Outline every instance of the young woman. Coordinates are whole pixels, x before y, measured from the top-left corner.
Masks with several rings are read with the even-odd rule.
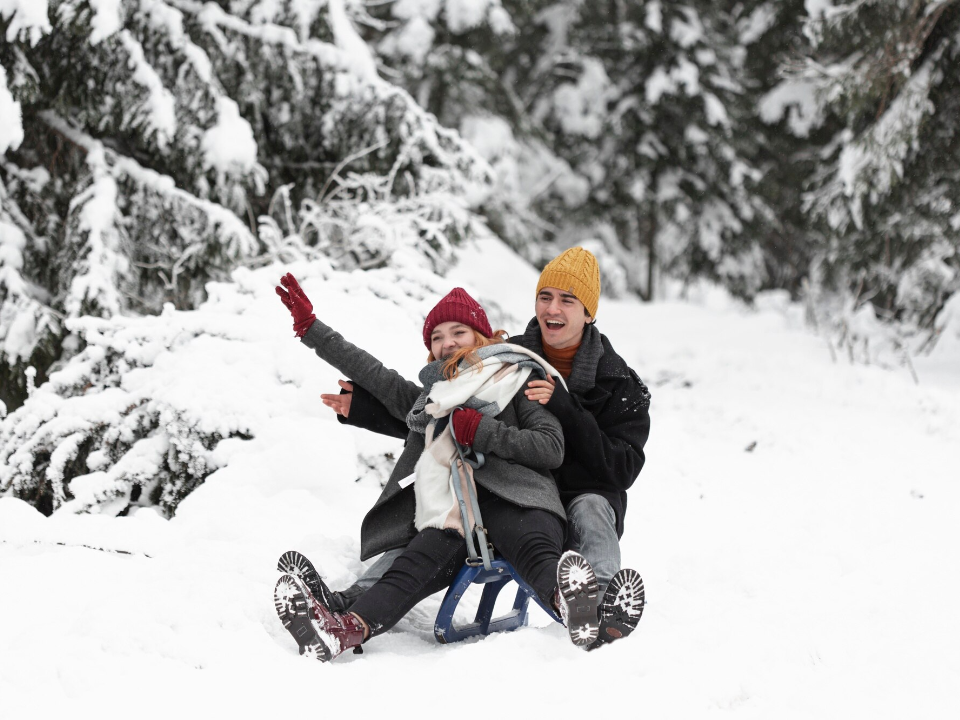
[[[488,540],[538,594],[540,601],[561,611],[576,645],[588,646],[597,636],[597,583],[589,564],[574,552],[561,557],[566,518],[550,469],[561,465],[564,441],[559,423],[540,403],[526,398],[523,391],[529,376],[545,377],[550,367],[539,357],[522,348],[503,343],[502,332],[493,333],[483,308],[461,288],[455,288],[430,311],[423,326],[423,340],[430,353],[416,385],[389,369],[316,318],[312,305],[292,274],[286,274],[276,292],[293,316],[295,332],[317,355],[366,388],[393,417],[405,421],[410,430],[403,451],[379,499],[365,517],[360,531],[362,560],[394,548],[406,548],[380,580],[362,594],[345,613],[331,609],[322,592],[316,598],[299,577],[284,575],[274,591],[279,616],[304,652],[325,661],[390,629],[419,601],[449,586],[468,556],[467,542],[474,524],[474,513],[469,512],[464,524],[456,494],[456,482],[465,496],[473,485]],[[453,436],[462,445],[486,456],[478,469],[462,464],[455,479],[450,464],[458,458]]]

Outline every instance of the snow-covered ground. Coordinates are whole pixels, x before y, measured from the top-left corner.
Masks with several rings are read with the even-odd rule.
[[[824,342],[805,328],[793,307],[750,311],[709,291],[689,302],[600,302],[598,325],[652,389],[652,428],[646,466],[631,493],[622,557],[645,578],[648,604],[638,631],[627,640],[589,655],[572,647],[563,629],[535,610],[531,628],[444,647],[431,636],[439,596],[423,602],[396,629],[370,643],[362,656],[345,655],[327,666],[299,657],[271,604],[277,556],[297,548],[313,559],[334,587],[346,585],[360,572],[358,535],[361,518],[380,491],[377,475],[357,460],[396,451],[400,443],[339,426],[317,396],[336,387],[337,374],[291,337],[287,313],[272,293],[280,268],[241,273],[236,287],[223,286],[202,311],[149,320],[157,324],[209,322],[212,334],[158,353],[150,369],[129,373],[130,391],[151,387],[219,423],[232,413],[254,438],[223,441],[214,456],[220,468],[165,521],[149,508],[124,518],[58,513],[48,519],[20,500],[0,497],[0,718],[98,717],[416,717],[478,712],[538,716],[703,717],[721,714],[745,718],[950,718],[960,716],[960,580],[958,458],[960,439],[960,352],[918,363],[919,386],[904,372],[833,361]],[[492,322],[518,332],[531,314],[536,273],[497,243],[464,252],[459,266],[445,279],[418,278],[436,292],[424,294],[378,273],[330,274],[308,265],[293,267],[323,319],[412,378],[421,364],[420,317],[444,292],[459,283],[486,303],[497,301]]]

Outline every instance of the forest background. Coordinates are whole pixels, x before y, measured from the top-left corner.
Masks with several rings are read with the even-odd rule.
[[[211,472],[210,453],[224,437],[246,437],[245,428],[189,422],[178,408],[154,399],[111,396],[126,374],[153,361],[151,317],[200,308],[217,284],[236,282],[238,271],[303,261],[320,263],[331,272],[394,270],[402,293],[425,299],[470,238],[498,237],[537,267],[575,243],[598,255],[607,297],[675,298],[706,281],[749,303],[760,295],[798,303],[834,353],[856,362],[912,369],[912,358],[933,352],[948,327],[960,324],[960,0],[527,1],[493,0],[215,0],[0,0],[0,486],[0,492],[24,499],[48,515],[70,501],[74,508],[126,513],[131,503],[153,504],[168,514]],[[81,504],[70,480],[94,470],[104,476]],[[99,410],[71,416],[61,408],[101,396]],[[209,333],[200,322],[177,333]]]

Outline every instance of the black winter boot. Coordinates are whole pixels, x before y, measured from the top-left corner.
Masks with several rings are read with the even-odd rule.
[[[599,633],[596,641],[587,648],[591,650],[629,635],[637,627],[645,605],[645,591],[643,581],[639,573],[631,569],[621,569],[612,579],[605,592],[599,609],[600,615]]]
[[[297,551],[287,551],[278,559],[277,570],[283,573],[295,576],[305,584],[315,598],[320,599],[332,612],[346,612],[364,590],[355,584],[343,591],[332,591],[324,582],[309,559]]]
[[[573,551],[567,551],[562,555],[558,564],[557,574],[559,607],[563,621],[567,628],[571,640],[575,645],[586,648],[596,640],[599,628],[598,609],[598,600],[599,586],[594,572],[588,561],[581,555]]]

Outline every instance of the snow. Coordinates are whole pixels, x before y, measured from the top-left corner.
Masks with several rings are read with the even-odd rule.
[[[217,123],[204,133],[201,145],[206,167],[211,167],[222,173],[233,171],[249,172],[254,169],[257,163],[257,146],[252,129],[247,121],[241,117],[237,103],[228,97],[220,95],[217,99]]]
[[[677,17],[671,22],[670,38],[684,48],[689,48],[703,40],[704,34],[703,26],[695,10],[685,7],[681,7],[678,12],[686,18]]]
[[[723,237],[725,231],[730,231],[734,234],[738,234],[742,229],[740,222],[730,207],[726,204],[716,200],[711,200],[706,203],[698,221],[698,244],[712,260],[719,261],[724,248]]]
[[[685,91],[688,96],[692,96],[700,92],[700,87],[699,80],[700,72],[699,67],[683,55],[679,55],[677,59],[678,67],[670,71],[673,77],[679,84],[684,86]]]
[[[500,158],[518,152],[517,144],[510,126],[503,118],[493,115],[488,116],[466,116],[461,123],[460,132],[464,139],[468,141],[484,159],[492,164]]]
[[[685,141],[693,145],[702,144],[706,143],[710,139],[708,134],[696,125],[694,124],[688,124],[684,131],[684,137]]]
[[[89,249],[87,255],[82,259],[88,270],[74,277],[64,307],[70,316],[77,316],[83,312],[84,302],[95,300],[105,312],[112,314],[120,312],[121,303],[116,285],[117,278],[125,273],[128,268],[127,260],[119,251],[120,238],[116,225],[118,213],[117,202],[117,185],[115,179],[110,175],[102,147],[96,147],[88,153],[87,162],[93,176],[93,182],[89,188],[75,197],[71,204],[71,209],[82,205],[79,217],[79,231],[86,234],[85,246]]]
[[[212,64],[206,52],[192,42],[183,27],[183,13],[159,0],[142,0],[140,4],[140,12],[145,14],[152,27],[159,29],[167,35],[172,46],[182,51],[194,69],[200,79],[205,83],[210,83],[212,76]]]
[[[758,108],[761,120],[767,124],[778,123],[787,111],[787,125],[791,132],[798,137],[807,137],[811,129],[818,127],[823,123],[823,110],[816,97],[817,83],[798,79],[789,79],[780,83],[770,91],[760,100]]]
[[[488,14],[488,20],[490,27],[494,34],[499,35],[503,35],[516,33],[517,29],[513,22],[509,13],[498,2],[492,4]]]
[[[37,340],[37,315],[35,309],[35,304],[20,294],[12,302],[3,304],[0,308],[0,349],[7,357],[9,362],[15,362],[29,358],[36,346]],[[0,274],[0,280],[4,275]]]
[[[943,378],[953,390],[960,391],[960,374],[956,373],[957,359],[960,355],[960,294],[955,294],[946,302],[936,319],[935,324],[938,334],[937,341],[934,351],[927,356],[916,359],[914,363],[921,375],[935,374]]]
[[[699,74],[699,67],[683,55],[679,55],[677,59],[677,65],[668,70],[661,66],[656,67],[647,78],[645,84],[645,95],[647,102],[653,105],[657,104],[662,96],[666,94],[676,94],[682,84],[688,97],[700,93]],[[711,118],[711,125],[715,121],[720,122],[726,111],[719,105],[706,100],[706,109]]]
[[[17,226],[6,219],[6,215],[4,212],[0,217],[0,282],[13,293],[20,294],[25,293],[25,284],[19,273],[23,266],[23,252],[27,243],[26,236]],[[0,199],[4,198],[4,194],[0,190]]]
[[[647,78],[645,84],[645,96],[648,103],[655,105],[664,94],[673,94],[676,90],[676,85],[668,71],[662,66],[657,66],[650,74]]]
[[[662,13],[662,6],[659,0],[654,0],[647,3],[645,9],[645,17],[644,22],[645,26],[653,32],[658,34],[662,33],[662,24],[663,20]]]
[[[570,28],[576,20],[578,11],[575,7],[562,4],[555,4],[539,11],[535,17],[536,23],[544,27],[547,31],[547,36],[544,41],[545,54],[549,55],[561,52],[568,49]]]
[[[559,86],[553,93],[553,108],[565,132],[590,138],[597,138],[602,130],[604,119],[603,113],[610,90],[610,81],[601,62],[593,58],[584,58],[582,72],[576,84],[566,83]]]
[[[711,93],[705,92],[703,96],[706,114],[706,118],[709,124],[713,126],[720,125],[725,127],[729,127],[730,123],[728,114],[721,100]]]
[[[379,79],[376,66],[376,61],[370,48],[360,36],[347,15],[344,4],[344,0],[328,0],[327,5],[328,17],[335,40],[336,45],[351,61],[351,68],[362,80],[375,84]]]
[[[144,718],[219,716],[256,717],[320,706],[326,714],[421,718],[426,695],[490,703],[463,680],[466,673],[491,678],[496,701],[517,715],[624,711],[659,718],[955,717],[960,709],[955,680],[960,670],[958,580],[956,450],[960,436],[960,309],[953,302],[937,352],[916,367],[919,385],[905,372],[833,361],[823,341],[802,325],[803,311],[781,295],[764,296],[752,312],[708,285],[687,287],[688,300],[670,299],[650,305],[602,298],[598,326],[653,391],[647,464],[631,493],[622,558],[646,580],[648,606],[634,636],[590,655],[572,647],[564,630],[536,609],[528,629],[452,645],[437,645],[431,633],[440,598],[429,598],[359,656],[348,654],[325,666],[302,658],[272,609],[276,557],[298,548],[315,562],[333,587],[343,587],[360,572],[358,532],[361,519],[380,491],[379,482],[360,468],[356,454],[398,453],[402,443],[340,426],[317,398],[341,377],[298,343],[272,285],[288,269],[300,278],[319,316],[411,378],[425,358],[419,331],[424,312],[453,285],[499,307],[496,324],[518,332],[531,314],[537,271],[492,239],[461,250],[460,262],[445,279],[407,269],[336,273],[318,262],[238,271],[232,284],[212,284],[208,303],[195,312],[166,311],[161,317],[89,321],[92,328],[123,327],[113,338],[133,350],[135,337],[154,338],[142,368],[126,374],[122,391],[166,398],[213,426],[247,423],[252,439],[223,439],[210,454],[214,471],[167,522],[146,506],[125,517],[61,511],[46,519],[20,499],[0,498],[0,717],[127,717],[133,707]]]
[[[834,4],[833,0],[804,0],[804,7],[810,18],[816,19],[829,14],[834,7]]]
[[[754,9],[750,15],[738,23],[739,40],[741,45],[749,45],[756,42],[775,24],[777,17],[777,10],[773,5],[763,4]]]
[[[396,31],[387,36],[381,44],[381,49],[387,54],[404,56],[409,58],[418,65],[422,64],[433,45],[435,32],[427,19],[423,17],[414,17],[405,23]]]
[[[148,127],[156,133],[158,146],[162,149],[172,140],[176,132],[176,110],[173,94],[164,86],[161,78],[145,58],[143,48],[129,31],[125,30],[120,32],[120,40],[130,57],[129,64],[133,72],[133,80],[142,86],[147,92],[147,100],[145,104],[148,116]]]
[[[518,141],[508,123],[498,116],[488,115],[470,115],[462,119],[459,133],[494,170],[499,194],[516,207],[527,206],[547,191],[555,193],[567,207],[576,207],[584,202],[589,192],[589,181],[576,174],[568,164],[551,152],[542,144],[532,140]]]
[[[0,17],[9,22],[6,33],[6,40],[11,43],[18,39],[28,38],[31,46],[35,45],[43,35],[51,31],[51,27],[48,17],[48,0],[0,0]]]
[[[441,0],[399,0],[393,5],[392,12],[393,16],[400,19],[411,20],[418,17],[430,22],[435,21],[441,7]]]
[[[509,15],[503,8],[499,0],[444,0],[443,4],[446,24],[451,33],[458,34],[466,33],[480,26],[487,18],[495,34],[503,34],[511,32],[515,29]]]
[[[121,0],[89,0],[90,5],[94,12],[91,21],[92,30],[90,38],[91,44],[95,45],[118,31],[122,26]]]
[[[16,150],[24,139],[22,123],[22,115],[20,103],[14,99],[7,85],[7,76],[4,67],[0,64],[0,154],[4,153],[9,149]]]

